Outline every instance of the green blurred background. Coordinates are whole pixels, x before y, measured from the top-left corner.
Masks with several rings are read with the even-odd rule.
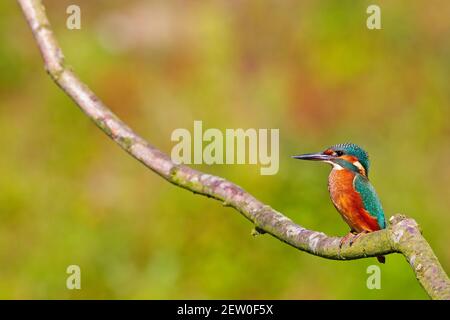
[[[417,219],[445,269],[450,270],[449,230],[450,226],[450,147],[450,1],[260,1],[256,0],[188,1],[55,1],[45,1],[49,17],[69,64],[108,106],[151,143],[169,153],[174,144],[169,138],[175,128],[192,128],[193,120],[202,120],[205,128],[280,128],[280,171],[274,176],[260,176],[258,166],[234,165],[194,166],[199,169],[228,178],[305,227],[334,235],[343,235],[349,230],[330,202],[326,185],[329,166],[295,161],[288,156],[296,153],[318,151],[334,143],[351,141],[366,147],[372,158],[371,179],[381,198],[388,217],[399,212]],[[341,263],[302,253],[269,236],[251,237],[251,224],[232,209],[169,184],[126,154],[93,125],[47,76],[31,33],[14,1],[0,1],[0,236],[0,298],[126,298],[148,299],[199,298],[330,299],[420,299],[427,298],[406,261],[401,255],[389,255],[382,269],[381,290],[366,289],[366,267],[376,263],[375,258]],[[382,30],[371,31],[366,28],[366,6],[375,3],[382,8]],[[75,3],[81,7],[82,30],[66,29],[66,6]],[[74,263],[81,266],[81,290],[66,290],[66,267]]]

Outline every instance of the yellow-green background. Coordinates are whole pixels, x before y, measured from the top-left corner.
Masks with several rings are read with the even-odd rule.
[[[261,177],[258,166],[233,165],[195,166],[202,170],[228,178],[305,227],[334,235],[343,235],[349,230],[329,201],[326,183],[329,166],[292,160],[289,155],[320,150],[334,143],[352,141],[368,149],[372,159],[371,178],[382,200],[387,216],[400,212],[416,218],[446,271],[450,270],[449,230],[450,130],[450,1],[226,1],[46,1],[49,17],[69,63],[110,108],[151,143],[168,153],[172,149],[171,132],[178,127],[192,130],[193,120],[202,120],[205,128],[280,128],[280,173]],[[39,52],[15,1],[0,1],[0,298],[155,298],[394,299],[427,298],[402,255],[389,255],[382,269],[382,290],[366,289],[366,268],[377,260],[369,259],[347,262],[334,262],[302,253],[269,236],[251,237],[251,224],[230,208],[167,183],[126,154],[93,125],[45,74]],[[65,26],[67,5],[77,3],[82,9],[82,30],[69,31]],[[382,8],[382,30],[371,31],[366,28],[366,7],[374,2]],[[65,286],[67,265],[79,264],[82,274],[82,290],[68,291]]]

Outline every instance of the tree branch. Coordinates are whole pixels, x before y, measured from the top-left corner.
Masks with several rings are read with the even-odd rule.
[[[65,63],[63,54],[53,34],[41,0],[17,0],[26,18],[41,52],[47,72],[59,86],[82,110],[92,120],[111,138],[133,157],[171,183],[199,194],[214,198],[235,209],[254,224],[257,229],[270,234],[280,240],[302,251],[328,259],[349,260],[395,253],[403,254],[411,266],[418,280],[432,299],[450,299],[450,281],[428,243],[423,237],[417,224],[413,219],[398,215],[391,218],[391,224],[387,229],[362,236],[352,246],[344,245],[340,250],[339,246],[340,238],[328,236],[320,232],[308,230],[296,224],[291,220],[258,200],[238,186],[222,178],[197,171],[186,166],[174,164],[168,156],[147,142],[133,131],[103,104],[99,99],[76,75]]]

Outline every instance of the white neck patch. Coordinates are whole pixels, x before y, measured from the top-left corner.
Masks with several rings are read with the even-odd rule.
[[[323,161],[332,165],[334,170],[343,170],[343,167],[342,166],[331,161]]]
[[[364,168],[360,162],[359,161],[355,161],[354,163],[353,161],[353,165],[357,167],[360,171],[361,173],[362,171],[365,175],[366,172]]]

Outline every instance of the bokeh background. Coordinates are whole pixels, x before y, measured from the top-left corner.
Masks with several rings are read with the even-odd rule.
[[[69,63],[111,109],[154,145],[169,153],[174,144],[169,137],[176,127],[192,130],[193,120],[202,120],[205,128],[280,128],[280,170],[276,176],[260,176],[258,166],[234,165],[194,166],[204,171],[226,177],[302,225],[332,235],[343,235],[349,230],[329,201],[326,184],[329,166],[293,161],[290,154],[318,151],[334,143],[351,141],[362,145],[372,155],[371,179],[381,198],[388,217],[400,212],[416,218],[446,271],[450,271],[449,229],[450,225],[450,122],[450,1],[375,1],[382,8],[382,30],[371,31],[366,28],[366,7],[374,1],[261,1],[257,0],[187,1],[45,0],[49,18]],[[375,258],[348,262],[331,261],[302,253],[269,236],[251,237],[251,224],[237,213],[215,201],[191,193],[167,183],[126,154],[93,125],[45,74],[40,55],[15,1],[0,1],[0,298],[108,298],[167,299],[182,298],[347,299],[427,299],[402,255],[389,255],[382,269],[381,291],[366,289],[366,267],[376,263]],[[81,7],[82,30],[66,29],[66,6],[75,3]],[[81,290],[66,290],[66,268],[73,263],[81,266]]]

